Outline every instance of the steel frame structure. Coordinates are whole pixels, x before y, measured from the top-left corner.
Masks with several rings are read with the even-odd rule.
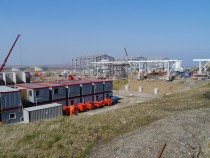
[[[198,62],[199,62],[199,67],[198,74],[202,74],[207,71],[207,70],[210,66],[210,59],[193,59],[193,61]]]

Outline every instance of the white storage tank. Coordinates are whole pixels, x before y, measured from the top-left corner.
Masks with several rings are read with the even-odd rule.
[[[63,115],[62,106],[62,104],[54,103],[50,104],[49,104],[38,106],[28,108],[24,108],[23,111],[23,118],[25,123],[33,122],[37,121],[41,121],[42,120],[55,118]]]

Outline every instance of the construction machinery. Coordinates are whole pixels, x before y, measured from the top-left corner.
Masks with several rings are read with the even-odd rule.
[[[10,50],[5,59],[3,63],[0,68],[0,72],[2,72],[4,68],[11,53],[17,41],[21,35],[18,35],[15,40],[11,48],[10,49]]]

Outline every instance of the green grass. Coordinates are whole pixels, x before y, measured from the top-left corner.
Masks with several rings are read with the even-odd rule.
[[[199,88],[171,95],[158,99],[115,110],[91,116],[86,115],[85,113],[71,118],[69,117],[62,117],[48,121],[43,121],[27,124],[6,125],[0,126],[0,157],[34,157],[78,157],[82,158],[86,156],[94,146],[101,142],[107,142],[119,136],[133,131],[150,124],[151,123],[167,116],[172,115],[178,112],[186,110],[204,108],[210,108],[210,99],[204,95],[210,91],[210,84],[208,84]]]
[[[113,90],[119,90],[120,88],[128,83],[128,80],[114,80],[113,83]]]

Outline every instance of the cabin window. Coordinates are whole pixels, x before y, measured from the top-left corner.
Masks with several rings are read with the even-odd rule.
[[[54,94],[58,94],[59,91],[57,87],[55,90],[54,88]]]
[[[29,90],[29,96],[32,96],[32,92],[33,91]]]
[[[9,115],[9,119],[16,119],[16,114],[14,113],[10,113]]]
[[[37,89],[36,93],[36,97],[38,97],[40,93]]]

